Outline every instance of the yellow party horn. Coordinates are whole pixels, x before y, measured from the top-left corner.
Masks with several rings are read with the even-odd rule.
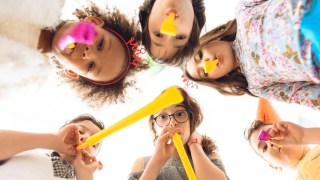
[[[168,88],[154,100],[140,109],[109,127],[87,138],[86,141],[78,146],[77,149],[84,149],[97,143],[107,136],[112,134],[132,124],[145,117],[154,113],[171,105],[181,103],[184,99],[177,87],[173,86]]]
[[[72,43],[68,45],[67,48],[71,49],[75,48],[75,43]]]
[[[176,36],[177,32],[176,34],[176,27],[174,23],[175,15],[174,11],[173,13],[172,11],[168,16],[163,22],[161,27],[160,32],[161,33],[173,36]]]
[[[209,73],[213,71],[214,71],[215,68],[219,61],[220,60],[216,59],[212,61],[210,60],[208,60],[204,61],[204,69],[205,73]]]
[[[189,180],[196,180],[197,178],[194,172],[192,167],[185,150],[180,136],[178,133],[175,133],[173,136],[172,140],[176,148],[183,165],[183,166],[185,170]]]

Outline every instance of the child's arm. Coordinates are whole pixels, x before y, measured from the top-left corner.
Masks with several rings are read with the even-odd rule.
[[[208,156],[205,153],[201,145],[202,139],[202,135],[195,131],[190,137],[188,141],[189,148],[191,152],[195,172],[198,179],[206,179],[209,177],[216,177],[213,179],[220,180],[227,180],[226,176],[221,169],[219,169],[216,165],[212,163]],[[211,159],[218,159],[217,153],[216,155],[215,153],[210,156]]]
[[[320,128],[305,128],[291,122],[288,122],[280,121],[275,123],[274,123],[272,128],[269,134],[273,137],[270,141],[270,142],[278,145],[282,145],[303,144],[320,144]]]
[[[70,125],[61,129],[57,134],[49,133],[33,133],[16,131],[4,130],[0,130],[0,145],[1,149],[0,154],[0,160],[8,159],[18,153],[25,151],[39,148],[44,149],[51,149],[61,153],[68,154],[76,154],[76,144],[79,144],[79,134],[77,126]]]
[[[86,151],[84,150],[82,150],[77,152],[77,156],[73,164],[75,169],[76,179],[79,180],[92,180],[94,179],[93,174],[97,169],[100,170],[104,167],[100,161],[97,161],[96,157],[91,155]]]

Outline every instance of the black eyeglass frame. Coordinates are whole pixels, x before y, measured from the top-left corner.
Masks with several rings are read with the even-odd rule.
[[[177,111],[172,114],[160,114],[157,116],[153,118],[153,123],[158,124],[156,125],[160,127],[164,127],[164,126],[160,126],[157,122],[156,120],[159,116],[164,115],[168,116],[169,118],[168,124],[166,125],[165,126],[168,126],[169,125],[171,121],[171,118],[172,116],[177,123],[182,123],[180,124],[187,122],[189,120],[192,113],[190,111],[186,110],[179,110]],[[179,112],[186,112],[188,116],[185,121],[181,122],[177,121],[174,115]]]

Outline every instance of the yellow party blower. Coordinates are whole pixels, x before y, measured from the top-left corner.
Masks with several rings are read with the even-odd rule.
[[[132,124],[145,117],[154,113],[171,105],[180,103],[183,101],[183,97],[178,89],[174,86],[168,88],[154,100],[145,106],[130,115],[119,121],[110,127],[103,130],[93,135],[86,139],[86,141],[78,146],[77,149],[84,149],[97,143],[107,136],[120,130]]]
[[[160,33],[167,34],[167,35],[176,36],[176,27],[174,23],[175,15],[175,13],[171,12],[168,16],[163,22],[160,30]]]
[[[213,71],[214,71],[214,70],[216,66],[219,62],[219,61],[220,60],[216,59],[212,61],[210,60],[208,60],[204,61],[204,69],[205,73],[209,73]]]
[[[187,155],[182,142],[180,135],[177,133],[176,132],[173,136],[172,140],[176,148],[182,162],[183,166],[185,170],[189,180],[196,180],[197,178],[194,172]]]

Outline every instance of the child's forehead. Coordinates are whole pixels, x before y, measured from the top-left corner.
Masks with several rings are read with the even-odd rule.
[[[82,121],[81,121],[73,123],[74,124],[82,128],[83,128],[94,131],[100,131],[101,129],[94,123],[90,120],[84,120]]]

